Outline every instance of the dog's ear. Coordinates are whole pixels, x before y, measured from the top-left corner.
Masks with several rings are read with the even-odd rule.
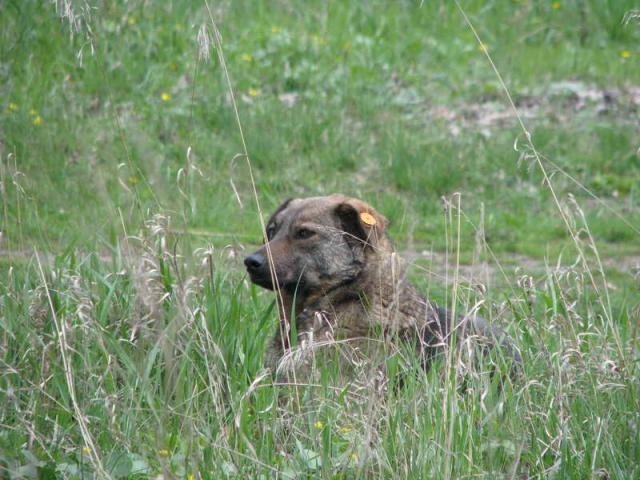
[[[343,230],[347,235],[347,241],[353,241],[354,240],[373,248],[379,247],[386,238],[385,232],[388,223],[387,219],[363,201],[355,199],[347,199],[336,206],[335,211]]]

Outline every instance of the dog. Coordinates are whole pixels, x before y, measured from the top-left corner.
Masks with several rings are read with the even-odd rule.
[[[265,364],[273,370],[281,370],[285,359],[295,359],[295,352],[315,350],[307,348],[345,342],[362,347],[382,338],[407,342],[416,347],[423,369],[428,369],[435,355],[444,351],[455,336],[458,345],[472,336],[486,340],[484,350],[500,345],[517,364],[522,361],[511,339],[500,330],[489,325],[484,319],[474,316],[453,316],[447,309],[439,307],[422,296],[406,277],[406,272],[387,234],[388,220],[362,200],[335,193],[331,196],[289,199],[282,203],[268,221],[265,229],[266,239],[262,247],[245,258],[244,262],[251,281],[261,287],[277,291],[280,326],[267,351]],[[309,355],[303,355],[303,360],[293,360],[294,369],[309,360]]]

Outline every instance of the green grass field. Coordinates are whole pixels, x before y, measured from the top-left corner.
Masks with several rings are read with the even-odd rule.
[[[640,479],[640,5],[631,0],[486,0],[370,2],[140,1],[8,0],[0,3],[0,478],[443,478],[559,478]],[[390,231],[400,252],[413,262],[412,277],[433,299],[465,310],[479,303],[480,313],[505,327],[516,340],[524,359],[524,375],[501,393],[483,377],[472,375],[463,393],[452,362],[410,377],[405,387],[381,394],[356,383],[345,387],[335,364],[325,365],[318,384],[275,385],[261,365],[265,346],[277,325],[272,295],[248,284],[241,258],[262,240],[249,164],[263,213],[267,216],[284,198],[340,192],[365,199],[392,221]],[[408,350],[402,366],[389,359],[391,372],[417,361]],[[236,102],[247,158],[232,100]]]

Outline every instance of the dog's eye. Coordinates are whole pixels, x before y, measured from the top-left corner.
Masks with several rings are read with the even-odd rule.
[[[307,239],[311,237],[317,233],[307,228],[301,228],[296,231],[294,235],[295,239]]]
[[[274,236],[276,231],[276,227],[273,225],[269,225],[268,227],[267,225],[266,231],[267,241],[270,241],[273,237]]]

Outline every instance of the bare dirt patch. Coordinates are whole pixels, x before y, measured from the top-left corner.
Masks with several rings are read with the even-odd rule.
[[[575,80],[568,80],[552,83],[543,88],[513,94],[515,104],[519,114],[523,120],[549,122],[564,125],[577,118],[589,118],[614,116],[617,123],[631,123],[637,126],[637,116],[640,109],[640,86],[631,85],[613,88],[605,88]],[[445,122],[451,134],[457,136],[467,130],[477,130],[489,137],[494,129],[513,126],[515,117],[512,108],[503,96],[497,92],[485,94],[474,100],[467,100],[449,105],[434,105],[420,99],[416,92],[407,92],[406,88],[396,83],[393,88],[395,97],[394,103],[407,109],[408,114]]]

